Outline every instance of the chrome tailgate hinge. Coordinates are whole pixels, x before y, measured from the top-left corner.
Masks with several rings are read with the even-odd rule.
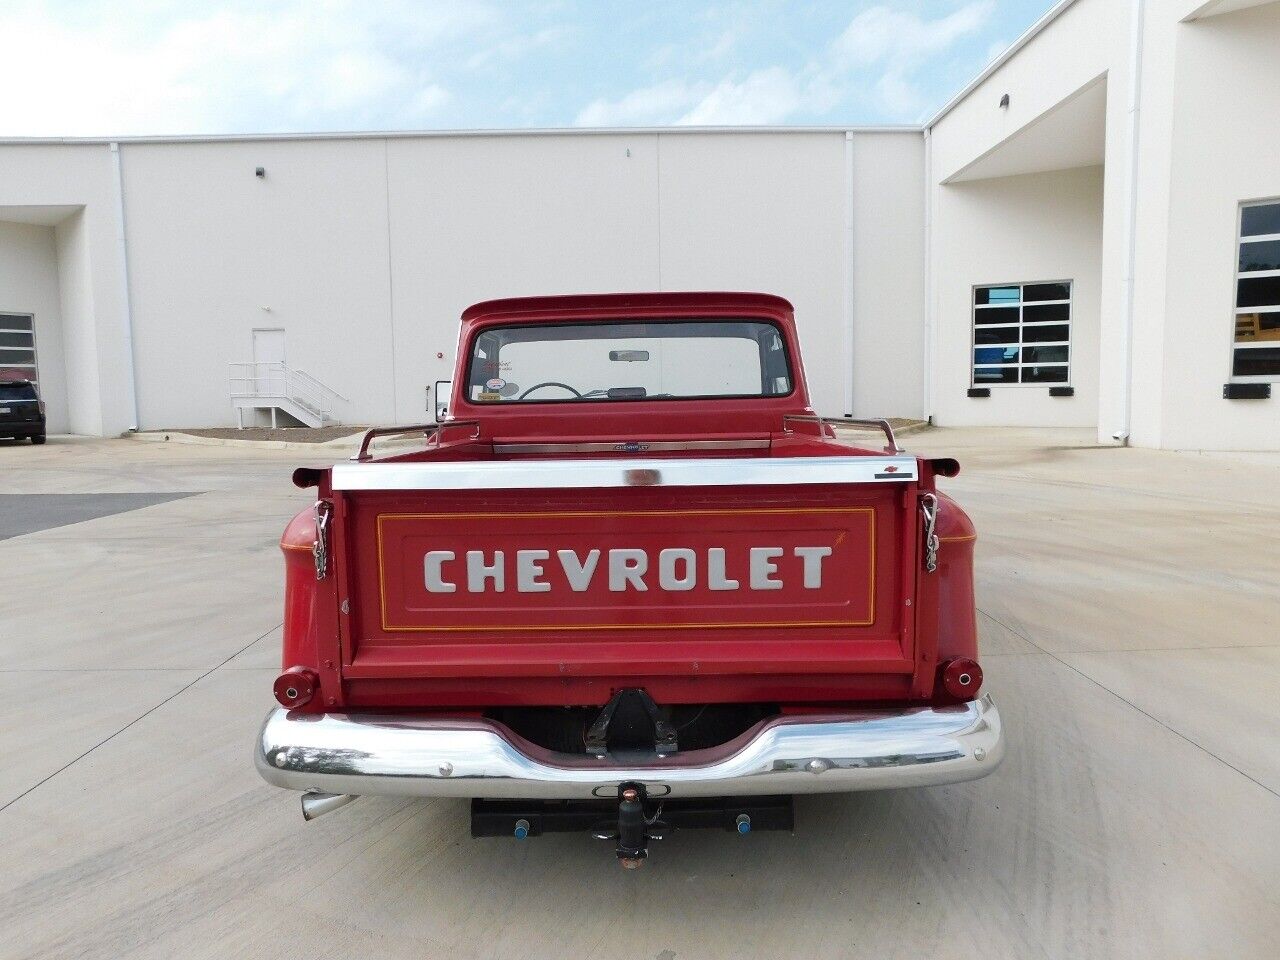
[[[931,493],[926,493],[921,496],[920,505],[923,519],[924,555],[924,565],[927,572],[931,573],[937,570],[937,557],[940,541],[936,529],[938,503],[936,495]]]
[[[327,576],[328,566],[328,527],[333,508],[332,503],[326,500],[318,500],[315,505],[315,515],[316,537],[313,543],[313,555],[317,580],[322,580]]]

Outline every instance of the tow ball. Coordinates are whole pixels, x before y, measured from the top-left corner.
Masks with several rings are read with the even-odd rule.
[[[646,816],[644,808],[646,797],[644,785],[636,783],[624,783],[619,786],[617,815],[616,824],[605,821],[593,829],[593,836],[599,839],[616,840],[615,852],[621,866],[626,869],[636,869],[643,864],[648,854],[648,841],[653,840],[663,840],[668,826],[660,820],[661,804],[651,818]]]

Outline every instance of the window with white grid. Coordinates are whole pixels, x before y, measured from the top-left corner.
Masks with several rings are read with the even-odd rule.
[[[1232,380],[1247,382],[1280,380],[1280,200],[1242,204],[1240,209],[1232,359]]]
[[[33,316],[29,315],[0,313],[0,379],[24,379],[34,381],[38,380],[36,359]]]
[[[1011,385],[1066,385],[1070,383],[1070,333],[1072,280],[1006,284],[975,287],[973,300],[972,387]]]

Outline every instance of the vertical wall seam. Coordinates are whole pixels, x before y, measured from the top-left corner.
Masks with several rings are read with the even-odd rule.
[[[124,325],[125,353],[131,419],[130,430],[136,432],[139,428],[138,400],[136,376],[136,368],[130,287],[121,154],[118,142],[112,141],[109,146],[114,176],[117,239],[120,269],[121,290]],[[99,431],[105,430],[105,420],[102,409],[101,381],[99,387]]]
[[[68,337],[67,333],[68,317],[64,302],[64,266],[62,260],[62,249],[59,231],[63,228],[68,219],[83,215],[81,206],[81,212],[72,214],[60,223],[51,227],[50,234],[52,241],[56,281],[58,320],[58,334],[62,371],[62,399],[66,432],[71,432],[70,387],[71,371],[69,367],[69,351],[67,345]],[[37,348],[37,377],[39,377],[38,346]],[[33,318],[33,333],[36,323]]]
[[[1112,436],[1124,445],[1129,445],[1132,423],[1133,340],[1134,330],[1138,195],[1141,79],[1145,9],[1144,0],[1132,0],[1132,18],[1128,101],[1129,167],[1126,188],[1125,234],[1126,262],[1124,282],[1125,294],[1122,335],[1121,380],[1121,427]]]
[[[925,421],[932,422],[933,412],[934,357],[935,353],[934,334],[936,323],[933,284],[933,234],[934,226],[933,203],[934,195],[931,130],[927,128],[923,131],[924,145],[924,208],[923,212],[924,234],[923,295],[922,379],[921,388],[922,414]]]
[[[854,413],[854,352],[854,238],[853,234],[854,216],[854,166],[853,131],[844,132],[844,212],[843,235],[843,285],[842,296],[844,340],[843,360],[844,372],[844,415],[851,418]]]
[[[399,423],[396,354],[396,334],[394,314],[394,271],[392,253],[390,191],[389,166],[389,140],[383,137],[384,167],[384,200],[386,241],[388,296],[388,305],[390,361],[390,379],[392,394],[392,423]]]
[[[662,136],[659,132],[655,137],[655,181],[657,212],[656,235],[656,251],[657,291],[662,291],[662,199],[661,185],[662,181],[661,154],[661,142]]]

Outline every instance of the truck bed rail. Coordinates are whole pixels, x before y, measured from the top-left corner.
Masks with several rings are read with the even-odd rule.
[[[421,433],[425,440],[450,428],[462,426],[471,427],[473,431],[472,440],[479,437],[479,422],[473,421],[450,421],[439,423],[374,428],[366,431],[356,455],[350,458],[353,461],[366,461],[372,459],[368,451],[371,443],[375,438],[393,436],[398,436]]]
[[[786,423],[794,421],[807,422],[839,426],[861,426],[874,427],[883,431],[887,442],[885,453],[903,453],[903,449],[897,444],[893,428],[887,419],[866,419],[825,417],[814,415],[786,415],[783,419],[784,430],[790,430]]]

